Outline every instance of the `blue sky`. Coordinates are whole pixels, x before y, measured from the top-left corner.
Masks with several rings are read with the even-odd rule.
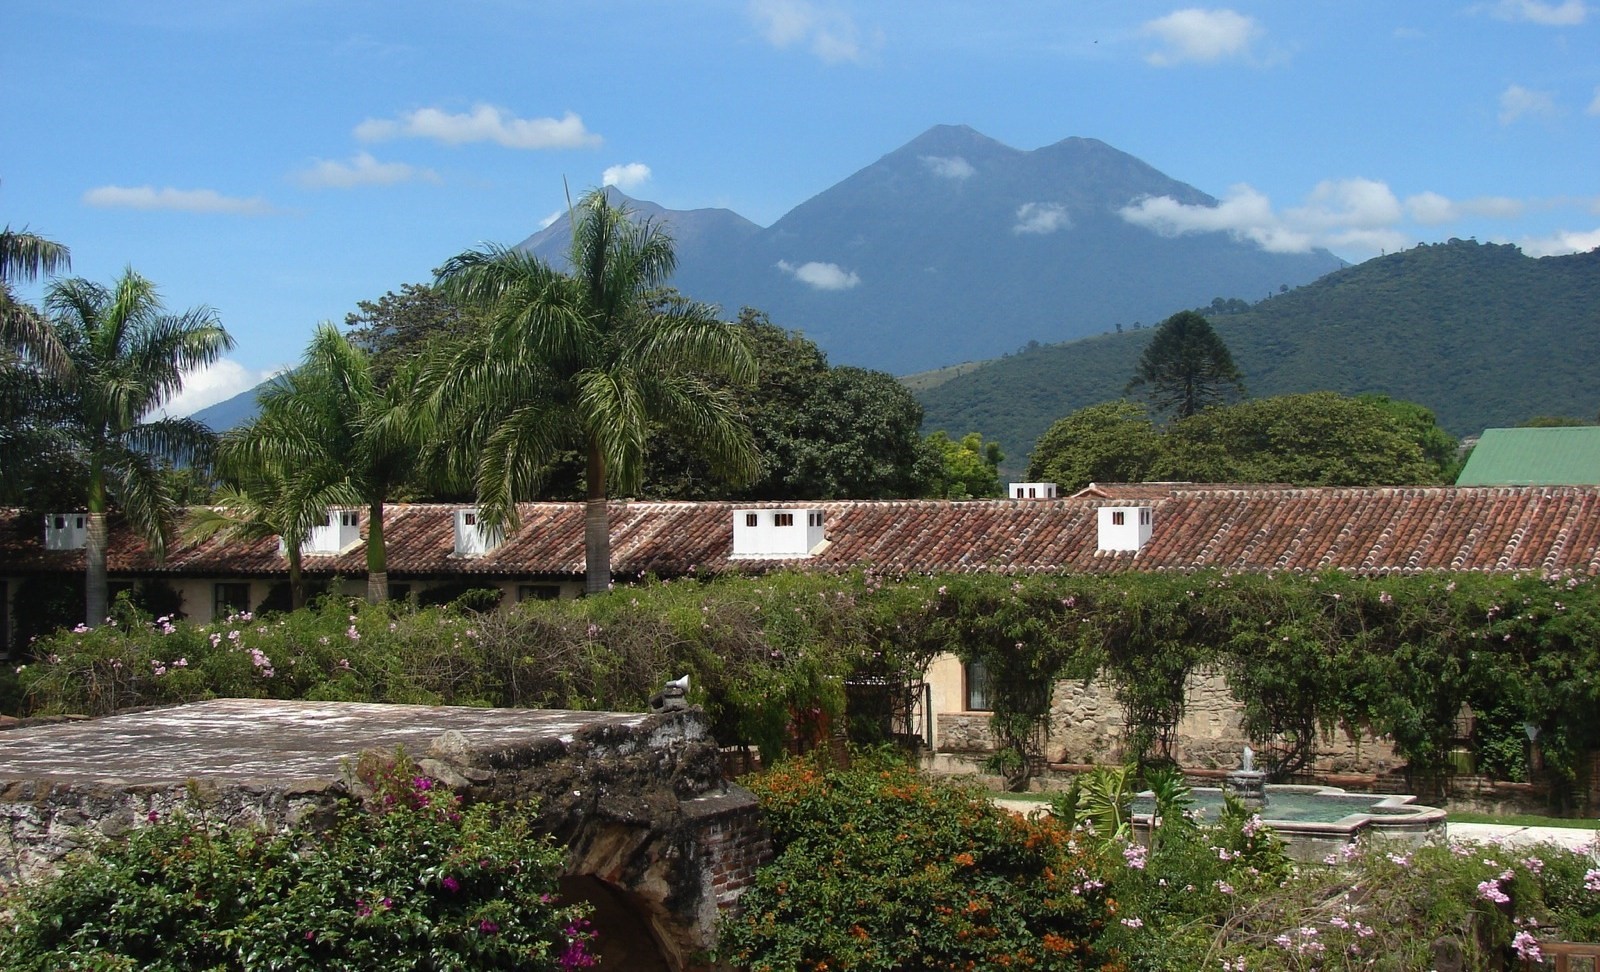
[[[1533,256],[1589,250],[1600,244],[1600,0],[1305,0],[1198,7],[1130,0],[927,0],[914,4],[805,0],[322,2],[315,0],[5,0],[0,26],[0,223],[29,228],[71,247],[75,274],[106,282],[129,265],[157,283],[173,309],[210,304],[238,342],[230,360],[193,380],[177,412],[218,400],[297,360],[317,321],[340,321],[359,301],[428,277],[448,256],[484,241],[517,243],[563,208],[563,178],[574,192],[606,181],[670,208],[728,207],[763,225],[938,123],[963,124],[1024,150],[1072,136],[1096,137],[1222,200],[1206,211],[1148,199],[1127,214],[1157,232],[1231,232],[1275,250],[1325,245],[1350,261],[1452,236],[1516,243]]]

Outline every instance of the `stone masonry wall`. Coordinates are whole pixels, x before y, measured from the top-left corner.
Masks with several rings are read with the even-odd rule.
[[[1126,722],[1110,681],[1098,679],[1087,682],[1059,680],[1053,693],[1045,747],[1046,760],[1059,763],[1118,763],[1125,758]],[[1247,740],[1242,729],[1242,703],[1233,697],[1220,670],[1191,672],[1185,686],[1185,709],[1174,735],[1174,757],[1185,768],[1226,769],[1237,767]],[[1400,763],[1388,742],[1368,735],[1353,740],[1337,732],[1330,738],[1318,738],[1312,771],[1322,773],[1383,773]],[[980,755],[993,751],[995,743],[985,713],[963,712],[938,714],[938,750],[942,753]]]

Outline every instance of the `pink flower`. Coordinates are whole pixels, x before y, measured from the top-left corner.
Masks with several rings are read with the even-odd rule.
[[[1542,960],[1542,952],[1538,942],[1532,933],[1525,930],[1517,933],[1514,937],[1512,947],[1521,959],[1537,962]]]
[[[460,883],[454,876],[446,876],[441,883],[442,887],[450,893],[457,893],[460,889]]]

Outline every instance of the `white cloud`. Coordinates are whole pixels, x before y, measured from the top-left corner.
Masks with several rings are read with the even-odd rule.
[[[1551,3],[1544,0],[1500,0],[1489,9],[1493,15],[1502,19],[1526,21],[1545,26],[1577,26],[1586,19],[1587,9],[1584,0],[1565,0],[1559,3]]]
[[[253,216],[270,215],[274,209],[261,197],[242,198],[226,196],[211,189],[177,189],[168,187],[159,189],[147,185],[138,187],[105,186],[87,190],[81,200],[88,205],[103,208],[127,208],[143,210],[167,210],[200,213]]]
[[[1323,181],[1314,188],[1303,204],[1277,211],[1266,196],[1247,185],[1234,186],[1216,206],[1182,204],[1167,196],[1142,198],[1118,211],[1124,220],[1168,237],[1201,232],[1224,232],[1273,252],[1296,253],[1323,247],[1345,254],[1393,251],[1414,245],[1420,237],[1414,226],[1436,226],[1471,218],[1518,219],[1531,207],[1526,201],[1492,195],[1456,201],[1430,190],[1412,195],[1401,202],[1385,182],[1355,178]],[[1571,252],[1592,235],[1569,232],[1523,245],[1550,252]]]
[[[1545,237],[1524,239],[1519,244],[1524,253],[1533,257],[1538,257],[1576,253],[1586,253],[1600,246],[1600,227],[1590,231],[1560,231]]]
[[[1237,238],[1251,241],[1269,252],[1306,252],[1318,244],[1310,232],[1289,227],[1274,213],[1269,198],[1247,185],[1239,185],[1232,188],[1215,207],[1181,203],[1169,196],[1146,197],[1120,210],[1119,214],[1127,221],[1166,236],[1176,236],[1199,232],[1226,232]]]
[[[921,160],[931,171],[935,176],[957,180],[965,180],[976,174],[976,169],[962,157],[920,156]]]
[[[538,225],[540,230],[545,229],[552,225],[565,214],[563,210],[558,210],[543,218]]]
[[[1593,99],[1586,109],[1586,114],[1594,116],[1600,116],[1600,87],[1597,86]]]
[[[840,10],[822,7],[807,0],[749,0],[748,13],[768,42],[781,50],[796,45],[806,47],[814,55],[826,63],[858,62],[864,59],[866,52],[861,30],[850,15]]]
[[[588,131],[578,115],[568,111],[561,119],[547,118],[521,119],[492,105],[478,104],[468,113],[454,114],[435,108],[423,108],[404,114],[398,119],[366,119],[357,126],[353,134],[362,141],[379,141],[397,138],[426,138],[453,145],[486,141],[517,149],[561,149],[598,147],[602,142],[601,136]]]
[[[437,182],[439,177],[431,170],[417,168],[405,163],[395,162],[379,162],[370,153],[360,152],[346,162],[318,159],[314,165],[293,174],[294,180],[303,187],[316,189],[325,188],[345,189],[366,186],[390,185],[417,180]]]
[[[652,174],[650,168],[642,163],[635,162],[610,166],[604,170],[602,177],[602,186],[614,186],[626,192],[640,187],[650,179]]]
[[[183,389],[158,412],[171,417],[182,417],[231,398],[256,386],[286,369],[281,367],[262,371],[249,369],[230,359],[224,358],[207,367],[184,374]]]
[[[1016,212],[1016,222],[1012,228],[1012,232],[1018,234],[1047,234],[1071,227],[1072,221],[1065,207],[1057,203],[1044,203],[1031,202],[1021,205]]]
[[[1305,206],[1288,210],[1284,215],[1285,221],[1294,226],[1315,232],[1332,232],[1348,230],[1372,230],[1393,225],[1402,219],[1402,208],[1399,201],[1386,184],[1371,179],[1322,180],[1312,191]]]
[[[1510,124],[1524,116],[1551,117],[1558,113],[1552,95],[1547,92],[1535,91],[1512,83],[1501,95],[1499,101],[1500,105],[1499,120],[1502,125]]]
[[[776,266],[799,281],[819,290],[835,291],[853,288],[860,283],[860,278],[855,272],[846,270],[834,263],[810,262],[797,266],[784,261],[779,261]]]
[[[1434,192],[1428,191],[1408,197],[1405,201],[1405,207],[1412,220],[1425,225],[1438,225],[1456,221],[1465,217],[1474,216],[1510,219],[1520,217],[1526,211],[1526,207],[1521,201],[1504,197],[1483,197],[1466,200],[1453,200]]]
[[[1141,33],[1158,39],[1164,47],[1145,56],[1147,62],[1158,67],[1166,67],[1188,62],[1207,64],[1229,59],[1248,57],[1252,44],[1264,34],[1263,28],[1252,18],[1228,9],[1208,10],[1188,7],[1141,25]]]

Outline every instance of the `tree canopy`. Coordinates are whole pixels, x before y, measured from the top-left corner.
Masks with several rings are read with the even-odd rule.
[[[958,439],[953,439],[942,429],[928,435],[925,443],[940,459],[937,475],[923,495],[933,498],[958,500],[1001,496],[1002,490],[998,468],[1005,458],[998,443],[984,440],[980,432],[970,432]]]
[[[1164,321],[1146,345],[1127,388],[1129,394],[1140,388],[1157,412],[1181,419],[1195,415],[1208,407],[1238,398],[1244,391],[1242,378],[1226,345],[1203,316],[1192,311],[1182,311]]]
[[[1067,493],[1093,482],[1160,481],[1290,483],[1297,485],[1387,485],[1447,483],[1455,463],[1455,445],[1421,405],[1378,398],[1349,398],[1329,391],[1252,400],[1207,411],[1156,429],[1142,405],[1125,401],[1109,402],[1082,409],[1056,422],[1037,443],[1029,469],[1029,479],[1056,482]]]
[[[368,355],[374,380],[381,386],[407,361],[417,358],[431,343],[462,337],[481,324],[478,316],[448,299],[432,284],[404,284],[399,291],[389,291],[375,301],[359,301],[357,310],[347,314],[344,321],[349,341]]]
[[[829,365],[825,352],[802,334],[782,328],[757,309],[744,308],[735,323],[754,354],[761,376],[759,387],[727,387],[735,406],[748,422],[761,462],[760,474],[748,484],[731,487],[713,475],[707,460],[694,454],[693,443],[662,428],[652,433],[648,472],[641,495],[675,499],[797,500],[906,498],[925,494],[938,475],[942,459],[922,441],[919,431],[923,413],[912,394],[885,372]]]
[[[1076,492],[1092,482],[1135,482],[1145,479],[1161,449],[1160,436],[1143,404],[1120,400],[1093,405],[1073,413],[1052,424],[1034,447],[1028,471],[1029,481],[1057,483],[1064,493]]]

